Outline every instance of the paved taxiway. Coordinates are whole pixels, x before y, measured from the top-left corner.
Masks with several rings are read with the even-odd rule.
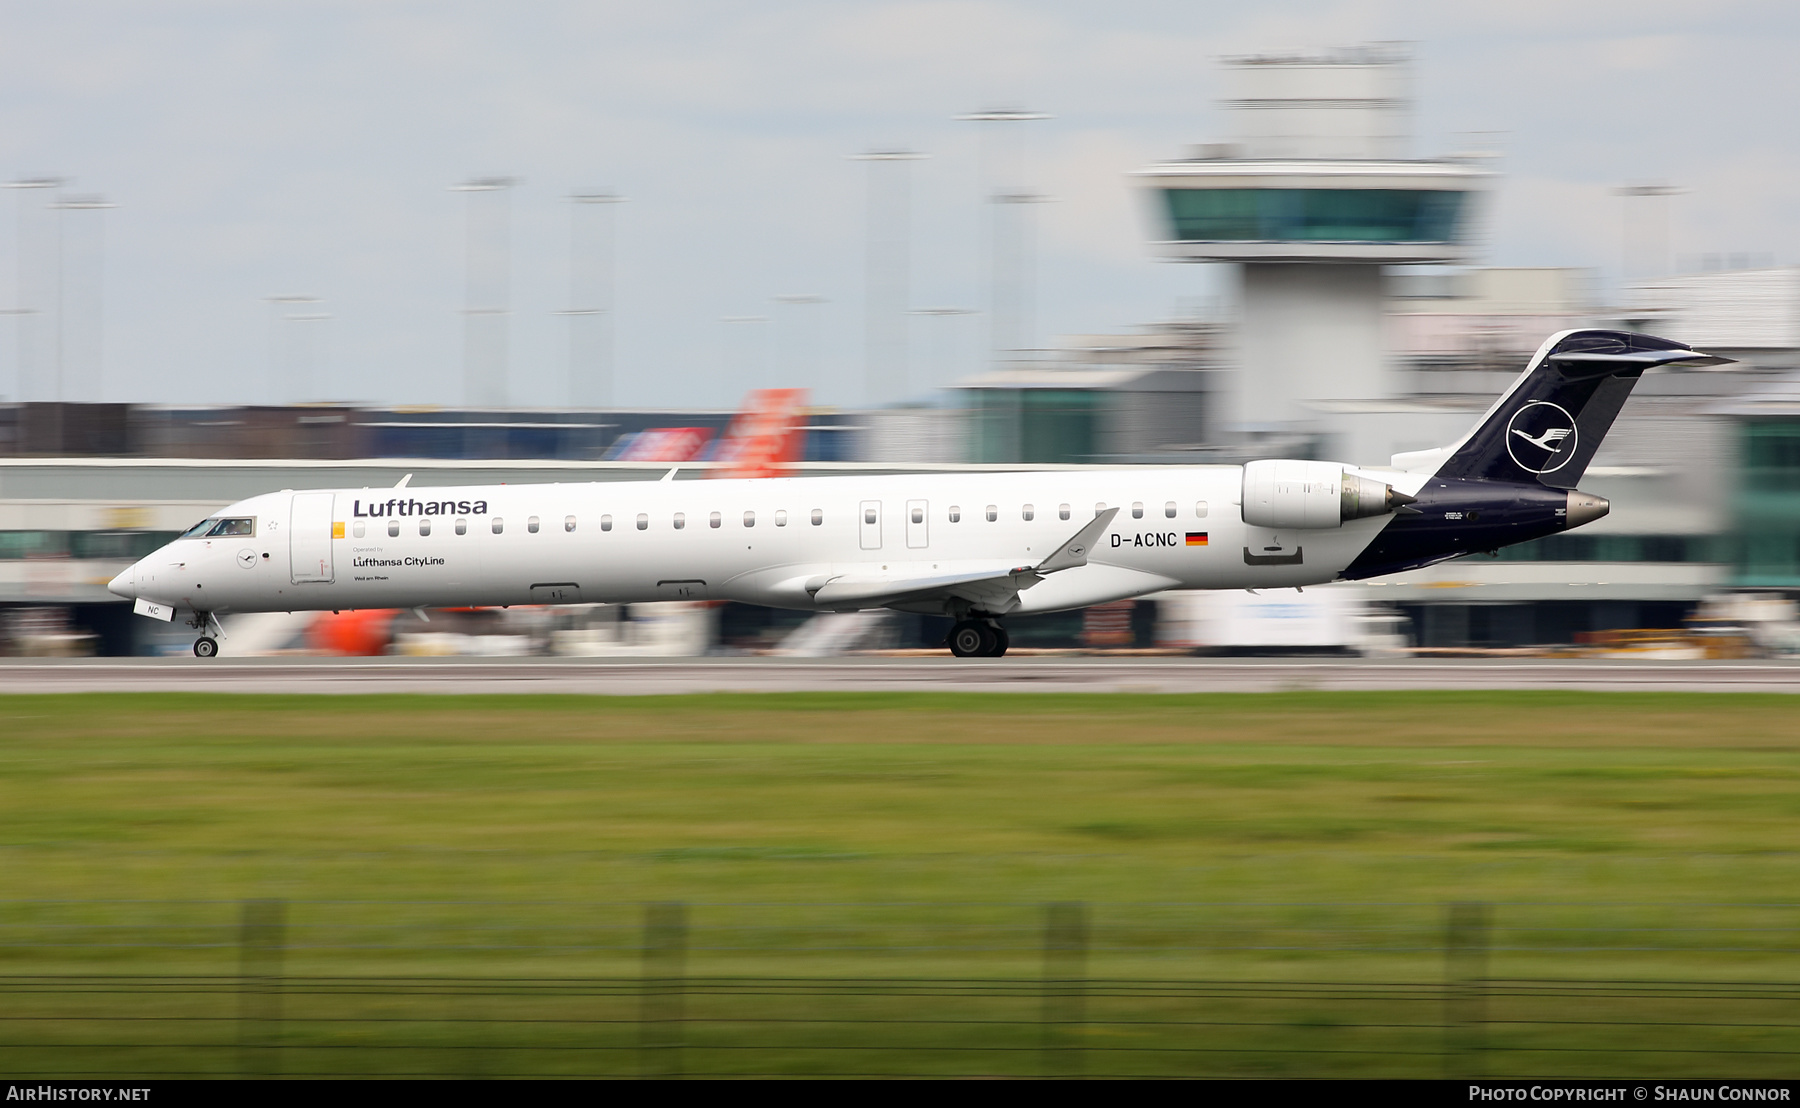
[[[1216,692],[1223,691],[1438,689],[1527,689],[1800,692],[1800,663],[1416,659],[1328,660],[1062,657],[990,659],[854,657],[827,660],[760,658],[640,659],[340,659],[336,658],[11,660],[0,663],[0,693],[132,691],[207,691],[253,693],[577,693],[625,695],[736,691]]]

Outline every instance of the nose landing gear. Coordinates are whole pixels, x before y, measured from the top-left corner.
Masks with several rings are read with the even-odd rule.
[[[952,629],[947,640],[952,654],[957,657],[1000,657],[1005,654],[1009,645],[1009,637],[1005,629],[994,620],[967,619],[957,623]]]
[[[215,658],[219,649],[218,639],[225,637],[224,628],[215,614],[207,612],[196,612],[186,622],[191,627],[201,632],[201,636],[194,643],[193,652],[196,657],[206,659]],[[214,637],[215,632],[218,638]]]

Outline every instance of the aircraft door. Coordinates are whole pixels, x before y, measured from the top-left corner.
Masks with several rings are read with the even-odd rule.
[[[876,500],[862,501],[859,507],[859,532],[861,550],[880,550],[882,545],[881,514],[881,502]]]
[[[907,547],[913,549],[923,549],[928,547],[928,519],[929,515],[928,502],[924,500],[912,500],[907,502],[905,527]]]
[[[334,579],[333,539],[341,533],[341,524],[333,521],[334,494],[329,492],[301,492],[292,496],[289,537],[290,541],[291,577],[293,583],[331,583]]]

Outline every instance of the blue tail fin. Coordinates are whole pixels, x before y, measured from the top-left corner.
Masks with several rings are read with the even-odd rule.
[[[1574,488],[1644,370],[1663,365],[1700,366],[1723,364],[1731,360],[1704,354],[1682,344],[1643,334],[1606,330],[1572,330],[1550,337],[1534,356],[1523,373],[1463,440],[1449,448],[1436,476],[1539,483],[1554,488]]]

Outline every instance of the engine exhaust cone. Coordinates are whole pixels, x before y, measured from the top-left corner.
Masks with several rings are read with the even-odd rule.
[[[1610,502],[1605,498],[1571,489],[1567,494],[1567,503],[1565,519],[1565,529],[1572,529],[1606,516],[1610,510]]]

